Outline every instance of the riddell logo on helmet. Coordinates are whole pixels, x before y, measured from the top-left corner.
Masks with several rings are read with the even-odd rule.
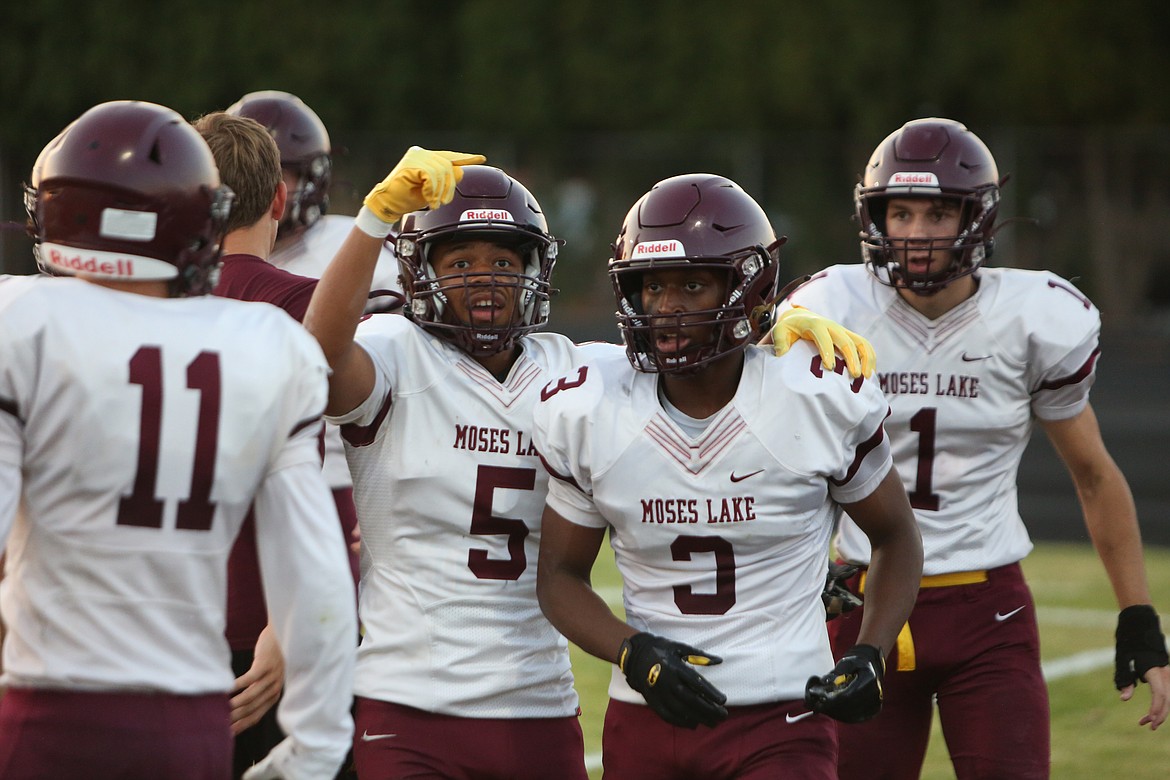
[[[470,209],[463,212],[459,221],[490,220],[514,222],[513,217],[509,211],[501,209]]]
[[[51,249],[49,260],[51,265],[76,272],[98,274],[110,276],[134,278],[134,263],[132,259],[100,260],[94,257],[84,258],[80,255],[68,256],[56,249]]]
[[[887,186],[893,187],[898,186],[920,186],[933,187],[937,188],[939,184],[937,177],[933,172],[898,172],[891,176]]]
[[[632,258],[659,257],[678,257],[685,256],[685,249],[680,241],[673,239],[664,241],[640,242],[633,248]]]

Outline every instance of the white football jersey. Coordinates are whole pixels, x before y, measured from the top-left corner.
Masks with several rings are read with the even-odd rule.
[[[1020,561],[1033,547],[1017,508],[1017,471],[1035,419],[1059,420],[1073,417],[1085,408],[1094,377],[1100,323],[1098,310],[1072,284],[1049,272],[1001,268],[981,268],[975,295],[934,321],[909,306],[894,289],[879,283],[861,264],[834,266],[818,274],[792,294],[790,301],[830,318],[872,340],[877,356],[877,378],[893,410],[886,424],[896,464],[915,510],[923,539],[926,575],[991,568]],[[836,546],[849,561],[868,563],[871,550],[865,537],[847,519],[842,524]]]
[[[457,716],[491,718],[561,717],[574,714],[577,706],[566,642],[539,610],[535,588],[540,528],[548,481],[531,438],[533,408],[546,382],[580,364],[591,352],[619,350],[612,344],[575,345],[560,334],[533,334],[522,339],[523,352],[503,384],[462,351],[398,315],[375,315],[358,326],[357,341],[370,353],[377,371],[376,388],[359,408],[333,420],[342,423],[363,544],[359,611],[364,633],[359,650],[355,689],[358,695]]]
[[[230,691],[233,683],[225,634],[226,558],[257,490],[286,527],[303,531],[301,511],[329,517],[333,507],[320,473],[316,438],[327,389],[327,365],[316,343],[279,308],[212,297],[161,299],[104,289],[76,279],[0,276],[0,465],[21,468],[24,510],[14,522],[9,510],[0,520],[0,550],[7,535],[7,576],[0,585],[0,612],[7,627],[3,664],[5,682],[16,686],[103,690],[132,689],[188,694]],[[289,573],[265,570],[265,583],[296,594],[298,581],[331,593],[339,580],[300,566],[325,566],[281,549]],[[273,473],[302,474],[309,505],[302,510],[260,490]],[[325,562],[344,567],[344,547]],[[261,538],[282,545],[285,531]],[[304,520],[328,531],[330,520]],[[335,513],[331,533],[339,537]],[[11,495],[0,506],[12,508]]]
[[[631,626],[686,643],[724,659],[701,672],[736,705],[800,699],[809,676],[822,674],[833,665],[820,593],[824,585],[830,534],[843,504],[858,501],[872,493],[892,467],[882,425],[888,407],[875,383],[824,371],[809,344],[798,343],[785,358],[773,359],[767,350],[749,346],[738,392],[696,439],[689,436],[666,414],[658,396],[658,376],[634,371],[622,354],[595,361],[549,385],[535,413],[535,441],[552,473],[548,505],[571,522],[594,528],[607,528],[624,584],[626,619]],[[615,665],[610,688],[611,698],[642,703]]]
[[[268,262],[289,272],[316,279],[320,278],[353,227],[354,217],[325,213],[310,227],[278,246],[268,258]],[[325,453],[323,470],[330,486],[336,488],[348,487],[352,484],[340,436],[335,426],[328,425],[325,434]],[[400,295],[401,289],[398,280],[398,266],[396,257],[388,245],[382,244],[371,287],[371,292],[386,291]]]

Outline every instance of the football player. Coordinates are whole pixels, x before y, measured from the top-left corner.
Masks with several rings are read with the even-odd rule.
[[[599,357],[546,385],[536,406],[533,437],[551,476],[544,516],[537,582],[540,603],[552,623],[584,651],[615,663],[603,738],[606,778],[774,777],[835,778],[836,722],[874,717],[880,708],[883,661],[912,605],[923,561],[920,540],[882,428],[888,407],[876,383],[829,370],[811,346],[799,343],[783,361],[754,345],[778,283],[780,240],[758,204],[730,179],[693,173],[661,181],[633,205],[619,233],[609,265],[626,350]],[[875,558],[868,622],[834,669],[822,600],[829,536],[843,508],[873,543]],[[590,572],[607,533],[623,580],[624,622],[590,586]]]
[[[353,217],[331,213],[329,193],[332,176],[332,151],[328,131],[316,112],[295,95],[280,90],[263,90],[246,94],[225,111],[229,114],[254,119],[266,128],[277,143],[283,176],[289,195],[279,221],[277,241],[267,261],[296,275],[318,278],[342,244],[353,225]],[[372,282],[367,311],[389,311],[399,309],[403,300],[398,280],[398,264],[388,241],[382,248]],[[343,454],[338,442],[336,450],[337,458],[327,460],[330,478],[349,478],[344,472]]]
[[[280,311],[210,297],[232,196],[219,179],[210,148],[179,114],[153,103],[120,101],[92,107],[45,148],[35,164],[26,201],[39,264],[47,272],[76,278],[9,277],[0,282],[0,542],[7,540],[8,567],[0,603],[8,633],[3,647],[6,694],[0,702],[0,773],[3,777],[188,778],[227,777],[231,766],[229,650],[224,635],[226,560],[247,511],[254,501],[262,578],[277,641],[286,656],[288,680],[279,716],[288,735],[250,775],[251,779],[332,777],[344,757],[353,727],[349,712],[356,619],[343,539],[319,466],[316,441],[327,390],[327,364],[312,338]]]
[[[514,780],[586,777],[567,642],[542,614],[536,597],[536,561],[548,478],[532,440],[532,412],[547,382],[615,345],[576,345],[562,335],[536,332],[548,321],[552,274],[560,242],[550,233],[541,205],[521,183],[479,156],[412,148],[366,199],[353,230],[314,293],[304,324],[323,345],[331,366],[329,417],[342,425],[362,535],[362,577],[359,610],[364,633],[358,654],[355,759],[359,776],[386,777],[408,773]],[[404,317],[376,315],[358,325],[380,247],[401,218],[397,250],[406,303]],[[853,342],[840,346],[858,360]]]
[[[1086,526],[1109,576],[1119,607],[1115,683],[1126,701],[1140,680],[1151,683],[1152,700],[1140,723],[1156,729],[1165,719],[1170,702],[1170,672],[1158,617],[1150,603],[1134,503],[1127,482],[1104,447],[1089,397],[1099,351],[1100,312],[1069,282],[1049,272],[989,267],[1002,181],[992,154],[977,136],[956,120],[928,118],[909,122],[879,143],[854,191],[864,264],[832,266],[798,289],[790,298],[869,336],[883,359],[879,380],[892,405],[887,427],[897,466],[914,508],[925,549],[924,576],[915,609],[891,656],[882,718],[841,731],[841,778],[918,778],[929,736],[934,696],[957,778],[1045,778],[1049,770],[1049,706],[1041,670],[1035,605],[1018,564],[1033,548],[1018,509],[1016,473],[1037,420],[1067,466],[1080,498]],[[869,609],[869,583],[863,570],[849,581],[855,593],[865,589],[866,605],[829,624],[837,654],[853,645]],[[847,518],[836,540],[840,556],[863,568],[871,563],[870,543]]]

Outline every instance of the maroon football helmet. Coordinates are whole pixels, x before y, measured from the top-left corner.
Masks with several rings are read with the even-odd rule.
[[[210,292],[218,272],[220,247],[232,201],[232,192],[221,184],[211,151],[197,131],[178,113],[154,103],[116,100],[90,108],[46,146],[35,163],[25,201],[38,264],[47,274],[83,274],[97,278],[121,280],[171,280],[174,295],[198,295]]]
[[[253,119],[265,127],[276,141],[280,154],[282,168],[292,172],[298,177],[298,186],[289,195],[289,204],[286,215],[278,228],[282,232],[299,227],[310,227],[328,210],[332,164],[330,139],[326,128],[316,113],[299,98],[289,93],[275,90],[264,90],[247,94],[227,109],[226,113]]]
[[[962,124],[949,119],[927,118],[909,122],[886,138],[875,150],[855,191],[856,212],[862,229],[860,235],[863,260],[871,272],[884,284],[928,294],[977,270],[991,254],[994,246],[994,225],[1000,201],[1000,179],[995,161],[985,144]],[[958,235],[931,240],[930,249],[951,250],[955,259],[945,271],[929,275],[911,273],[899,262],[898,251],[908,249],[908,240],[889,238],[886,234],[886,205],[891,196],[954,199],[960,203],[961,227]]]
[[[560,242],[549,234],[546,220],[537,201],[525,187],[498,168],[484,165],[462,166],[463,175],[451,202],[436,209],[416,211],[404,217],[396,245],[405,303],[404,314],[421,326],[475,356],[488,356],[511,348],[518,337],[543,327],[549,316],[552,274]],[[525,259],[524,274],[495,272],[487,282],[478,273],[472,280],[463,274],[437,277],[429,261],[431,251],[438,243],[481,239],[516,249]],[[496,327],[454,322],[445,316],[449,296],[465,294],[469,288],[486,284],[516,289],[519,308],[509,326]]]
[[[644,372],[686,372],[743,348],[756,337],[778,283],[779,249],[785,238],[778,238],[762,208],[739,186],[725,177],[709,174],[687,174],[663,180],[640,198],[628,212],[614,246],[608,269],[619,309],[616,314],[632,366]],[[655,346],[657,329],[675,330],[682,324],[680,315],[647,317],[642,304],[642,275],[646,270],[699,267],[727,272],[728,278],[726,301],[717,309],[686,313],[686,325],[719,325],[715,340],[677,353],[659,353]]]

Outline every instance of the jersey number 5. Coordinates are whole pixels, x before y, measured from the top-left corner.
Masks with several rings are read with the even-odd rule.
[[[478,579],[517,580],[526,568],[526,556],[524,542],[530,531],[522,519],[499,518],[491,515],[495,489],[534,490],[536,469],[488,466],[480,465],[478,469],[470,533],[477,535],[507,535],[507,546],[509,555],[508,559],[490,559],[487,550],[474,548],[469,551],[468,566]]]
[[[140,434],[136,476],[131,495],[121,498],[116,522],[120,525],[161,528],[163,522],[164,500],[155,495],[161,445],[163,397],[162,357],[161,348],[154,346],[142,346],[130,361],[130,383],[142,386],[142,401],[140,415]],[[179,529],[207,531],[211,528],[215,505],[210,499],[215,467],[221,394],[221,377],[218,353],[203,351],[187,367],[187,388],[200,391],[200,399],[192,476],[188,498],[179,502],[176,525]]]

